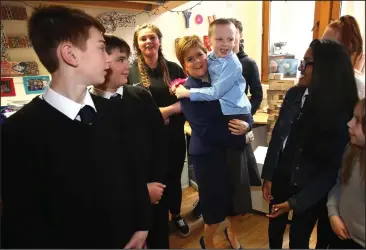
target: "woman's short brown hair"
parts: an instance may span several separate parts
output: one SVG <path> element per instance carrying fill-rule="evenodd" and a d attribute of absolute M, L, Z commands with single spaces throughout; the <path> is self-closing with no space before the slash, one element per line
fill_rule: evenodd
<path fill-rule="evenodd" d="M 198 36 L 194 35 L 190 36 L 185 36 L 180 38 L 176 40 L 175 47 L 176 56 L 184 70 L 184 59 L 185 55 L 189 49 L 194 48 L 200 48 L 206 55 L 207 53 L 207 49 L 204 45 L 202 41 Z"/>

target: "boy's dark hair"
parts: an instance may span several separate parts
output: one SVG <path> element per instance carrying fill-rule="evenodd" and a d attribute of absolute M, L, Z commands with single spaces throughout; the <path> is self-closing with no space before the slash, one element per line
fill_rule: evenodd
<path fill-rule="evenodd" d="M 237 29 L 239 29 L 240 34 L 242 34 L 243 30 L 243 26 L 241 22 L 235 18 L 229 18 L 230 21 L 234 24 Z"/>
<path fill-rule="evenodd" d="M 129 57 L 131 52 L 130 47 L 126 41 L 116 36 L 109 34 L 103 34 L 104 37 L 106 45 L 106 51 L 110 56 L 114 49 L 118 49 L 121 53 L 126 53 L 127 57 Z"/>
<path fill-rule="evenodd" d="M 212 36 L 214 32 L 214 27 L 215 29 L 216 25 L 231 25 L 232 23 L 233 22 L 228 19 L 224 18 L 221 18 L 217 19 L 210 23 L 209 27 L 208 36 L 210 37 Z"/>
<path fill-rule="evenodd" d="M 28 34 L 34 49 L 40 60 L 45 67 L 50 73 L 54 73 L 59 68 L 59 62 L 56 53 L 56 49 L 61 42 L 69 41 L 80 48 L 85 49 L 86 42 L 89 37 L 89 31 L 91 27 L 93 27 L 104 33 L 105 29 L 101 23 L 93 17 L 80 10 L 59 6 L 39 6 L 32 14 L 28 22 Z"/>

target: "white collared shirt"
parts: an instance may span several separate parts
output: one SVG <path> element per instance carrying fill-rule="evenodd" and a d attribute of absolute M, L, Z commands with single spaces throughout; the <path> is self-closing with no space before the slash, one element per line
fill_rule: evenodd
<path fill-rule="evenodd" d="M 81 108 L 82 108 L 86 105 L 90 106 L 97 112 L 93 101 L 90 94 L 87 90 L 83 101 L 83 104 L 80 104 L 58 93 L 49 87 L 47 87 L 44 94 L 42 95 L 42 99 L 43 99 L 52 106 L 65 115 L 71 119 L 74 120 L 76 119 L 80 121 L 81 120 L 79 115 L 78 114 Z"/>
<path fill-rule="evenodd" d="M 302 108 L 306 99 L 306 96 L 310 94 L 309 93 L 308 88 L 307 88 L 304 93 L 302 97 L 302 99 L 301 108 Z M 283 144 L 283 151 L 284 149 L 285 148 L 288 137 L 289 136 L 287 136 L 284 141 Z"/>
<path fill-rule="evenodd" d="M 123 86 L 120 86 L 114 93 L 110 92 L 104 91 L 95 87 L 90 88 L 90 93 L 92 93 L 93 94 L 104 98 L 109 99 L 115 94 L 120 94 L 122 98 L 123 94 Z"/>

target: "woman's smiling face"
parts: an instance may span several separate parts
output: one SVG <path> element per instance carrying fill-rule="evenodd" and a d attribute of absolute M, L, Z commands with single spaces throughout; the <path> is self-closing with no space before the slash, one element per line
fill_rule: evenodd
<path fill-rule="evenodd" d="M 191 76 L 196 78 L 200 78 L 204 77 L 207 73 L 208 68 L 207 61 L 207 57 L 206 53 L 203 52 L 201 48 L 197 47 L 193 47 L 193 48 L 188 49 L 184 56 L 184 70 Z"/>

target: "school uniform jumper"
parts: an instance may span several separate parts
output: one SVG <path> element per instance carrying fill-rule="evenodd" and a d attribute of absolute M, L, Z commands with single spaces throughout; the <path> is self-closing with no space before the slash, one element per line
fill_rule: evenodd
<path fill-rule="evenodd" d="M 148 91 L 141 87 L 124 85 L 118 88 L 116 92 L 112 93 L 100 90 L 94 87 L 89 91 L 92 93 L 110 100 L 121 106 L 121 110 L 128 106 L 130 110 L 128 115 L 130 119 L 135 119 L 135 115 L 144 121 L 138 125 L 138 142 L 143 142 L 132 150 L 140 153 L 141 159 L 145 161 L 145 171 L 140 175 L 145 175 L 145 179 L 146 183 L 157 182 L 166 184 L 167 176 L 167 159 L 166 155 L 167 147 L 167 141 L 164 123 L 162 116 L 159 110 Z M 147 239 L 147 245 L 149 249 L 160 248 L 164 249 L 169 248 L 169 221 L 168 210 L 166 203 L 165 192 L 158 204 L 152 204 L 152 226 Z"/>
<path fill-rule="evenodd" d="M 316 122 L 309 111 L 309 97 L 306 88 L 301 86 L 295 86 L 288 91 L 284 100 L 278 119 L 274 128 L 262 172 L 262 179 L 272 181 L 271 193 L 274 198 L 270 205 L 270 211 L 273 204 L 278 204 L 288 201 L 290 206 L 293 210 L 290 232 L 290 248 L 308 248 L 310 236 L 316 222 L 324 212 L 328 192 L 335 183 L 338 170 L 341 164 L 344 150 L 348 140 L 347 122 L 353 114 L 340 114 L 337 121 L 325 131 L 316 130 Z M 282 248 L 283 236 L 286 227 L 288 212 L 274 219 L 270 219 L 269 226 L 269 242 L 270 248 Z M 314 144 L 310 143 L 309 138 L 325 138 L 321 141 L 318 141 Z"/>
<path fill-rule="evenodd" d="M 168 148 L 165 153 L 168 160 L 167 179 L 167 186 L 165 190 L 166 194 L 168 208 L 171 214 L 180 214 L 181 210 L 182 195 L 181 180 L 181 175 L 183 168 L 186 155 L 186 146 L 184 130 L 184 125 L 185 119 L 183 114 L 175 114 L 170 117 L 169 124 L 165 126 L 167 138 L 168 138 Z M 148 90 L 149 90 L 155 102 L 158 107 L 166 107 L 172 105 L 178 101 L 175 95 L 169 92 L 169 87 L 163 82 L 163 75 L 160 66 L 153 70 L 146 65 L 148 75 L 150 76 L 151 85 Z M 185 75 L 181 67 L 174 62 L 166 61 L 171 80 L 173 81 L 178 78 L 185 78 Z M 135 61 L 130 70 L 128 84 L 143 87 L 141 80 L 140 73 L 138 69 L 137 61 Z M 161 151 L 165 149 L 157 149 Z"/>
<path fill-rule="evenodd" d="M 139 121 L 125 119 L 125 111 L 118 112 L 105 99 L 87 94 L 84 102 L 97 111 L 91 125 L 80 123 L 77 104 L 47 88 L 44 99 L 37 97 L 7 120 L 1 129 L 2 139 L 2 196 L 3 214 L 1 224 L 2 247 L 9 248 L 100 248 L 123 248 L 135 232 L 141 230 L 150 230 L 150 201 L 145 181 L 139 174 L 143 166 L 136 151 L 132 150 L 134 146 L 134 127 Z M 111 154 L 117 157 L 104 157 Z"/>

